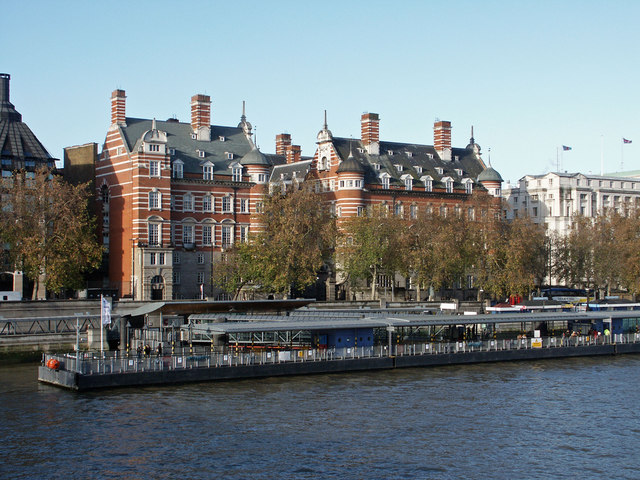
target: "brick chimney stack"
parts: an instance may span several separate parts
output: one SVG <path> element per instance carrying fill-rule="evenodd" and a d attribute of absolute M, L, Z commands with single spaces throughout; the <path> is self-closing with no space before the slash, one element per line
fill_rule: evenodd
<path fill-rule="evenodd" d="M 361 117 L 361 139 L 363 146 L 368 153 L 371 154 L 379 155 L 380 148 L 379 141 L 379 115 L 375 113 L 364 113 Z"/>
<path fill-rule="evenodd" d="M 194 131 L 201 127 L 210 127 L 210 107 L 211 101 L 208 95 L 197 94 L 191 97 L 191 124 Z"/>
<path fill-rule="evenodd" d="M 451 146 L 451 122 L 447 121 L 436 121 L 434 124 L 434 148 L 443 161 L 451 161 L 452 157 Z"/>
<path fill-rule="evenodd" d="M 291 135 L 289 134 L 283 133 L 276 136 L 276 155 L 280 155 L 285 156 L 287 151 L 290 147 L 292 143 Z"/>
<path fill-rule="evenodd" d="M 191 124 L 193 131 L 197 136 L 197 140 L 205 140 L 209 141 L 211 138 L 211 131 L 210 127 L 211 119 L 211 100 L 209 95 L 198 94 L 191 97 Z"/>
<path fill-rule="evenodd" d="M 301 158 L 301 147 L 298 145 L 291 145 L 286 151 L 286 159 L 288 164 L 292 163 L 299 162 Z"/>
<path fill-rule="evenodd" d="M 117 89 L 112 92 L 111 103 L 111 125 L 119 125 L 126 126 L 126 95 L 124 90 Z"/>

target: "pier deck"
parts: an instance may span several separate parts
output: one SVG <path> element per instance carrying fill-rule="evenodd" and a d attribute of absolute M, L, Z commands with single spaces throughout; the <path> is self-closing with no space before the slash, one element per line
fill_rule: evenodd
<path fill-rule="evenodd" d="M 75 355 L 43 355 L 43 365 L 39 367 L 38 379 L 42 382 L 77 391 L 132 386 L 157 385 L 294 375 L 350 372 L 491 362 L 533 360 L 640 353 L 640 333 L 617 335 L 615 343 L 608 343 L 608 338 L 581 336 L 563 339 L 555 337 L 533 339 L 491 340 L 469 342 L 439 342 L 393 345 L 390 350 L 387 346 L 361 347 L 337 349 L 303 349 L 287 351 L 238 352 L 156 356 L 139 358 L 135 356 L 107 356 L 102 358 L 99 353 Z M 58 368 L 54 369 L 47 366 L 50 359 L 58 360 Z"/>

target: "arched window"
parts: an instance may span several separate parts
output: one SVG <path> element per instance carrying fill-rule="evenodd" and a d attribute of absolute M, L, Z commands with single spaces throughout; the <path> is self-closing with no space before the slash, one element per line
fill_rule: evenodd
<path fill-rule="evenodd" d="M 209 194 L 208 194 L 203 197 L 203 212 L 212 212 L 213 210 L 213 197 Z"/>
<path fill-rule="evenodd" d="M 160 245 L 161 238 L 160 235 L 160 231 L 161 231 L 159 223 L 148 223 L 148 244 L 151 246 L 156 246 Z"/>
<path fill-rule="evenodd" d="M 188 193 L 183 196 L 183 211 L 192 211 L 194 210 L 194 206 L 193 197 L 190 193 Z"/>
<path fill-rule="evenodd" d="M 150 192 L 149 191 L 148 198 L 149 210 L 154 209 L 160 209 L 160 194 L 158 191 L 154 190 Z"/>

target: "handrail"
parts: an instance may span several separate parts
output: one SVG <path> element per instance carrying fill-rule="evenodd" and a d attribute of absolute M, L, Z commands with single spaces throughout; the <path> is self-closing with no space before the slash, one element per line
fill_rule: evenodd
<path fill-rule="evenodd" d="M 608 336 L 545 337 L 539 338 L 495 339 L 476 341 L 438 342 L 399 344 L 390 346 L 385 345 L 365 346 L 323 349 L 304 349 L 242 352 L 244 351 L 209 352 L 204 349 L 200 352 L 146 356 L 134 354 L 124 355 L 119 352 L 86 352 L 66 354 L 43 354 L 43 366 L 51 359 L 58 360 L 61 369 L 86 375 L 96 375 L 199 368 L 217 368 L 256 365 L 360 359 L 364 358 L 453 354 L 465 354 L 480 352 L 532 349 L 544 349 L 568 347 L 578 348 L 599 345 L 627 343 L 640 343 L 640 333 L 633 333 Z"/>

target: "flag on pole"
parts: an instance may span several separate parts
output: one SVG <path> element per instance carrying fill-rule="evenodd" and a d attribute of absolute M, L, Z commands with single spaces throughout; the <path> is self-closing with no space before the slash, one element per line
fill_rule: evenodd
<path fill-rule="evenodd" d="M 567 151 L 572 150 L 572 147 L 567 146 L 563 145 L 562 147 L 563 151 Z"/>
<path fill-rule="evenodd" d="M 632 140 L 626 139 L 627 138 L 623 138 L 623 142 L 624 144 L 628 144 L 632 143 Z"/>
<path fill-rule="evenodd" d="M 102 325 L 106 325 L 111 324 L 111 306 L 108 300 L 103 296 L 101 296 L 101 313 Z"/>

